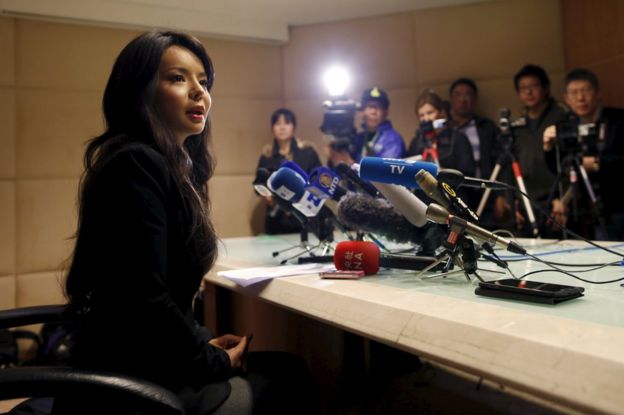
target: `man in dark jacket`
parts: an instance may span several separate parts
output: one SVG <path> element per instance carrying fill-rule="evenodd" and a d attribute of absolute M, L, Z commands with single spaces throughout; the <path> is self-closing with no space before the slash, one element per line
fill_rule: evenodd
<path fill-rule="evenodd" d="M 527 192 L 532 199 L 541 202 L 543 210 L 550 211 L 544 204 L 556 179 L 556 175 L 548 168 L 544 153 L 542 149 L 542 137 L 546 127 L 567 118 L 568 112 L 564 106 L 553 99 L 550 95 L 550 81 L 544 69 L 535 65 L 525 65 L 514 77 L 514 86 L 520 100 L 524 107 L 522 116 L 513 122 L 513 130 L 514 140 L 513 151 L 521 169 Z M 510 212 L 515 211 L 514 221 L 520 235 L 529 236 L 533 234 L 528 225 L 527 214 L 523 209 L 522 203 L 516 198 L 514 204 L 499 199 L 495 211 L 498 219 L 508 216 Z M 502 172 L 507 181 L 511 181 L 513 176 L 510 168 Z M 536 216 L 536 223 L 540 224 L 540 218 Z M 540 229 L 541 234 L 546 230 Z"/>
<path fill-rule="evenodd" d="M 601 239 L 624 240 L 624 201 L 620 194 L 621 180 L 624 175 L 624 109 L 608 107 L 602 105 L 598 79 L 594 73 L 586 69 L 571 70 L 566 76 L 564 82 L 564 99 L 578 122 L 582 124 L 595 123 L 596 143 L 587 143 L 579 155 L 579 162 L 587 172 L 593 189 L 602 207 L 600 214 L 606 229 L 606 235 L 601 233 L 602 229 L 588 230 L 587 237 Z M 552 125 L 545 130 L 543 138 L 543 147 L 551 168 L 556 169 L 556 126 Z M 565 222 L 569 213 L 569 206 L 558 199 L 553 205 L 553 212 L 559 220 Z M 585 198 L 583 202 L 586 206 L 589 201 Z"/>
<path fill-rule="evenodd" d="M 459 78 L 452 83 L 449 90 L 450 114 L 450 124 L 452 128 L 465 134 L 469 140 L 473 151 L 473 156 L 477 166 L 476 177 L 489 178 L 493 168 L 497 160 L 497 141 L 498 129 L 493 121 L 488 118 L 479 116 L 475 112 L 478 100 L 478 88 L 474 81 L 468 78 Z"/>
<path fill-rule="evenodd" d="M 476 167 L 476 177 L 489 179 L 498 157 L 498 144 L 497 139 L 499 130 L 494 122 L 488 118 L 477 115 L 476 110 L 478 99 L 478 89 L 476 83 L 470 78 L 459 78 L 451 83 L 449 90 L 450 116 L 450 125 L 453 129 L 466 135 L 471 145 Z M 494 201 L 499 195 L 495 192 L 491 194 L 481 219 L 483 224 L 492 228 L 492 212 Z M 471 207 L 476 210 L 484 191 L 471 189 L 468 195 L 468 202 Z"/>

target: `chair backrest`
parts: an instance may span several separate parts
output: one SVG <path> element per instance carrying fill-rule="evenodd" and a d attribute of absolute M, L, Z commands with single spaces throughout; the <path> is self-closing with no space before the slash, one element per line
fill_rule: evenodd
<path fill-rule="evenodd" d="M 158 385 L 141 379 L 119 374 L 84 370 L 68 367 L 31 366 L 0 369 L 0 400 L 20 398 L 54 397 L 68 404 L 76 403 L 86 410 L 81 413 L 102 413 L 103 408 L 110 408 L 111 402 L 116 408 L 128 409 L 132 414 L 133 408 L 142 413 L 181 415 L 184 411 L 180 400 L 176 394 Z M 51 305 L 30 307 L 0 311 L 0 329 L 43 323 L 72 321 L 65 305 Z M 117 409 L 114 413 L 121 413 Z"/>

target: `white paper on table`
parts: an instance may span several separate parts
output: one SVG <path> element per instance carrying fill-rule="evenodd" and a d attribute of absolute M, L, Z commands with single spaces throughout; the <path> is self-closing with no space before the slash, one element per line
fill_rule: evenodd
<path fill-rule="evenodd" d="M 309 263 L 311 264 L 291 265 L 286 265 L 270 267 L 257 267 L 223 271 L 219 271 L 218 275 L 244 287 L 263 281 L 278 278 L 290 276 L 304 275 L 317 273 L 325 271 L 335 270 L 334 264 L 321 264 Z"/>

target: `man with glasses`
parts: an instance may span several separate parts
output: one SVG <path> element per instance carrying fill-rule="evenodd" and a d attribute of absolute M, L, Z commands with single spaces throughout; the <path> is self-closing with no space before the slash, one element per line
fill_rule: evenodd
<path fill-rule="evenodd" d="M 544 153 L 542 149 L 544 131 L 547 127 L 567 118 L 568 110 L 550 96 L 550 81 L 544 69 L 538 66 L 529 64 L 523 67 L 514 77 L 514 86 L 520 100 L 524 107 L 522 117 L 514 122 L 514 152 L 521 167 L 528 194 L 532 199 L 543 202 L 547 200 L 551 187 L 556 178 L 547 165 Z M 520 211 L 520 204 L 516 203 L 516 223 L 525 233 L 529 233 L 526 222 L 526 215 Z M 507 212 L 511 209 L 507 202 L 504 207 L 497 206 L 496 212 Z"/>
<path fill-rule="evenodd" d="M 608 107 L 602 105 L 598 79 L 592 71 L 580 68 L 569 71 L 564 80 L 564 100 L 580 123 L 585 124 L 591 123 L 595 124 L 596 138 L 596 148 L 587 150 L 593 154 L 585 153 L 581 154 L 581 163 L 587 172 L 596 195 L 601 199 L 603 209 L 602 214 L 606 227 L 607 235 L 587 235 L 598 238 L 607 238 L 613 240 L 624 240 L 624 199 L 620 194 L 621 181 L 624 176 L 624 109 Z M 544 131 L 543 140 L 543 148 L 552 169 L 556 169 L 556 153 L 555 148 L 557 132 L 554 124 Z M 558 201 L 553 204 L 553 214 L 560 220 L 565 222 L 569 209 Z"/>

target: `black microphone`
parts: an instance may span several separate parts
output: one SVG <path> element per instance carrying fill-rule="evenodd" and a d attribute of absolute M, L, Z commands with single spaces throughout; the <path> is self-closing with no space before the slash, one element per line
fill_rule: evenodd
<path fill-rule="evenodd" d="M 349 193 L 339 202 L 337 216 L 339 221 L 350 228 L 363 233 L 372 233 L 398 243 L 410 243 L 420 245 L 423 252 L 434 252 L 442 243 L 445 238 L 445 233 L 440 226 L 429 223 L 422 227 L 417 227 L 413 225 L 385 199 L 373 198 L 357 193 Z"/>
<path fill-rule="evenodd" d="M 508 186 L 501 182 L 464 176 L 460 171 L 452 169 L 441 169 L 438 173 L 437 177 L 438 181 L 445 182 L 454 187 L 466 187 L 482 189 L 501 190 L 507 190 Z"/>
<path fill-rule="evenodd" d="M 452 211 L 454 213 L 471 219 L 477 221 L 479 218 L 457 194 L 451 185 L 443 181 L 438 182 L 438 180 L 426 170 L 421 170 L 415 175 L 415 179 L 428 196 Z"/>
<path fill-rule="evenodd" d="M 341 177 L 349 182 L 355 186 L 358 190 L 367 194 L 373 197 L 377 197 L 379 193 L 375 187 L 369 183 L 361 179 L 356 171 L 355 171 L 347 164 L 341 161 L 334 169 Z"/>
<path fill-rule="evenodd" d="M 255 178 L 253 182 L 253 186 L 255 191 L 261 196 L 266 197 L 272 196 L 274 194 L 267 188 L 266 184 L 271 174 L 269 170 L 261 167 L 257 169 Z"/>
<path fill-rule="evenodd" d="M 513 253 L 524 255 L 526 254 L 526 250 L 516 242 L 508 240 L 493 233 L 470 222 L 449 213 L 446 209 L 439 205 L 432 203 L 427 208 L 426 213 L 427 219 L 437 223 L 451 225 L 457 225 L 465 229 L 465 232 L 469 235 L 483 242 L 486 242 L 492 245 L 498 245 Z"/>

